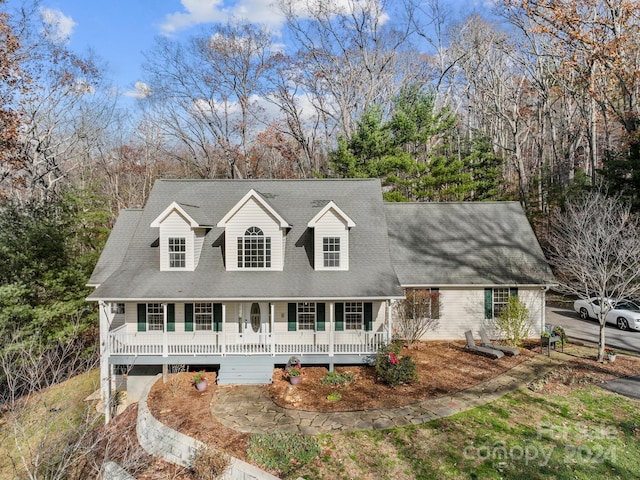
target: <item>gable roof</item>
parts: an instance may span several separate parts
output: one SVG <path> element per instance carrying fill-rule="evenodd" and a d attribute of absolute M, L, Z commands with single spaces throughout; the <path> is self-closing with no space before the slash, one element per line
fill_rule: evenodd
<path fill-rule="evenodd" d="M 355 222 L 332 201 L 331 201 L 326 204 L 324 208 L 317 213 L 308 223 L 308 228 L 314 228 L 320 219 L 325 215 L 327 211 L 332 210 L 340 217 L 344 220 L 347 225 L 347 227 L 351 228 L 355 227 Z"/>
<path fill-rule="evenodd" d="M 200 216 L 200 210 L 197 206 L 189 205 L 182 205 L 174 201 L 157 217 L 151 222 L 151 227 L 158 228 L 164 220 L 174 211 L 179 213 L 189 224 L 191 228 L 200 227 L 213 226 L 202 220 L 197 220 L 197 217 Z"/>
<path fill-rule="evenodd" d="M 96 277 L 95 284 L 100 284 L 88 298 L 95 300 L 221 300 L 263 299 L 267 300 L 302 299 L 378 299 L 402 297 L 402 291 L 391 262 L 380 183 L 378 179 L 314 180 L 159 180 L 155 184 L 126 245 L 120 242 L 120 251 L 105 249 L 100 260 L 104 263 L 116 262 L 120 266 Z M 290 227 L 286 232 L 284 271 L 226 271 L 223 257 L 224 229 L 217 226 L 251 191 L 255 191 L 255 198 L 267 203 Z M 198 265 L 193 272 L 159 271 L 159 249 L 151 246 L 157 244 L 158 230 L 150 225 L 173 203 L 195 206 L 213 227 L 207 231 Z M 359 227 L 350 232 L 350 271 L 314 271 L 313 266 L 313 233 L 307 225 L 331 200 L 339 205 Z"/>
<path fill-rule="evenodd" d="M 384 207 L 388 226 L 392 260 L 401 284 L 405 286 L 428 286 L 463 285 L 487 286 L 502 285 L 553 285 L 553 276 L 541 248 L 520 204 L 516 202 L 461 202 L 457 203 L 386 203 Z"/>
<path fill-rule="evenodd" d="M 290 227 L 289 223 L 259 194 L 252 188 L 246 195 L 231 208 L 217 224 L 218 227 L 225 227 L 228 221 L 252 198 L 278 222 L 280 228 L 286 228 Z"/>

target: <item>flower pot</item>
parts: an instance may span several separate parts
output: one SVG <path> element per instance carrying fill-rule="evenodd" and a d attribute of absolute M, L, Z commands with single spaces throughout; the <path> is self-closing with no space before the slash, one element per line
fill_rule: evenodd
<path fill-rule="evenodd" d="M 206 380 L 202 380 L 202 381 L 195 384 L 196 388 L 199 392 L 202 392 L 206 390 L 207 386 L 207 382 Z"/>
<path fill-rule="evenodd" d="M 616 354 L 609 354 L 608 353 L 607 358 L 609 362 L 614 362 L 616 358 Z"/>
<path fill-rule="evenodd" d="M 300 381 L 300 377 L 298 376 L 293 376 L 289 378 L 292 385 L 298 385 Z"/>

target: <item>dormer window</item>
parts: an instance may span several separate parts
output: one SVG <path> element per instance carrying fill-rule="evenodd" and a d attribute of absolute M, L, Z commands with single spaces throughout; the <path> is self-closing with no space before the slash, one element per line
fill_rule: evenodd
<path fill-rule="evenodd" d="M 313 229 L 314 255 L 314 270 L 322 270 L 345 271 L 349 270 L 349 230 L 356 225 L 354 221 L 331 200 L 323 207 L 316 214 L 308 223 L 308 227 Z"/>
<path fill-rule="evenodd" d="M 323 263 L 325 268 L 340 268 L 340 237 L 323 237 Z"/>
<path fill-rule="evenodd" d="M 173 238 L 169 237 L 168 242 L 169 268 L 186 268 L 186 238 L 182 237 Z"/>
<path fill-rule="evenodd" d="M 238 268 L 271 268 L 271 237 L 266 237 L 260 228 L 254 226 L 249 228 L 245 231 L 244 236 L 237 237 L 237 262 Z"/>

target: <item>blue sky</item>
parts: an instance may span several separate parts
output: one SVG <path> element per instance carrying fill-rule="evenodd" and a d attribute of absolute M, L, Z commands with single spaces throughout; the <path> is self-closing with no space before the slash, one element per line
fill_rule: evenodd
<path fill-rule="evenodd" d="M 274 0 L 40 0 L 41 13 L 58 29 L 61 37 L 67 37 L 68 47 L 75 52 L 83 53 L 90 49 L 109 64 L 107 75 L 121 92 L 127 94 L 133 94 L 135 82 L 141 80 L 143 57 L 142 52 L 151 49 L 155 36 L 162 35 L 177 37 L 191 34 L 204 25 L 227 21 L 231 17 L 242 18 L 258 23 L 264 23 L 277 32 L 282 20 L 275 7 L 271 6 Z M 455 3 L 463 14 L 482 7 L 482 3 L 491 0 L 441 0 L 441 4 L 448 5 Z M 7 4 L 8 10 L 19 4 L 19 0 L 9 0 Z M 343 4 L 349 0 L 334 0 Z"/>

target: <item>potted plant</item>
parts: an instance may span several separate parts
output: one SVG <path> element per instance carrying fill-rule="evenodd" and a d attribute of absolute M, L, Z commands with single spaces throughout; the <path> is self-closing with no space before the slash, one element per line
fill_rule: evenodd
<path fill-rule="evenodd" d="M 299 382 L 301 377 L 305 375 L 304 371 L 300 365 L 296 365 L 289 368 L 285 371 L 285 377 L 289 379 L 290 383 L 293 385 L 297 385 Z"/>
<path fill-rule="evenodd" d="M 196 387 L 197 390 L 201 392 L 206 390 L 207 385 L 207 381 L 204 370 L 202 370 L 198 372 L 193 372 L 192 380 L 192 384 Z"/>
<path fill-rule="evenodd" d="M 616 353 L 614 349 L 609 347 L 606 347 L 605 349 L 605 353 L 609 362 L 614 362 L 616 358 Z"/>

